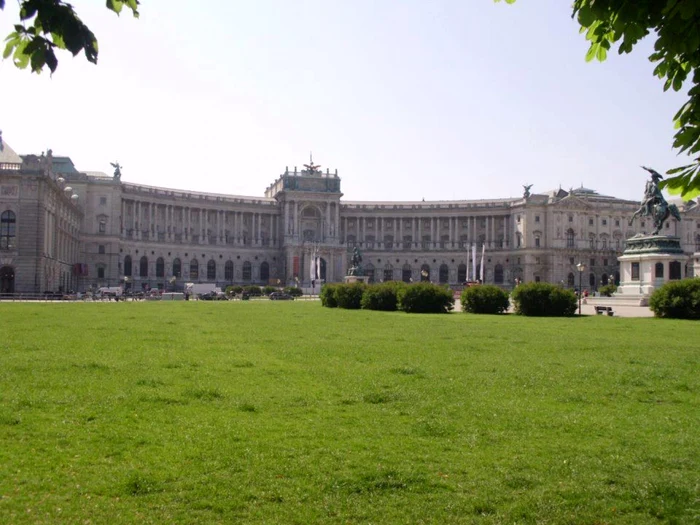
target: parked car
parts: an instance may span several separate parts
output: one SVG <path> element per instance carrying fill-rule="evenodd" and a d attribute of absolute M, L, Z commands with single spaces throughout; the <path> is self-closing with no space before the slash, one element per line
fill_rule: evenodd
<path fill-rule="evenodd" d="M 269 299 L 272 300 L 294 300 L 294 297 L 286 293 L 277 291 L 279 292 L 273 292 L 269 295 Z"/>

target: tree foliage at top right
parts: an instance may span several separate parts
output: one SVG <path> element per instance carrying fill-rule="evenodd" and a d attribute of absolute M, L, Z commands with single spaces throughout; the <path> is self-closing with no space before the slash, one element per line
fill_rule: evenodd
<path fill-rule="evenodd" d="M 655 65 L 654 74 L 664 81 L 664 90 L 680 91 L 689 82 L 688 99 L 674 116 L 676 131 L 673 146 L 681 153 L 697 156 L 692 164 L 675 168 L 667 172 L 673 176 L 662 183 L 671 193 L 690 198 L 700 195 L 700 0 L 574 0 L 573 11 L 590 45 L 586 60 L 605 60 L 611 47 L 616 45 L 619 53 L 630 53 L 641 39 L 653 32 L 656 37 L 654 51 L 649 58 Z"/>
<path fill-rule="evenodd" d="M 648 58 L 655 64 L 654 74 L 664 81 L 664 90 L 679 91 L 689 83 L 688 99 L 673 117 L 676 130 L 672 147 L 695 158 L 691 164 L 671 169 L 666 173 L 674 176 L 661 183 L 669 192 L 690 199 L 700 195 L 700 0 L 573 0 L 572 17 L 576 18 L 591 45 L 585 59 L 604 61 L 610 48 L 616 45 L 619 54 L 630 53 L 641 39 L 652 33 L 656 36 L 654 51 Z M 504 0 L 510 5 L 517 0 Z"/>

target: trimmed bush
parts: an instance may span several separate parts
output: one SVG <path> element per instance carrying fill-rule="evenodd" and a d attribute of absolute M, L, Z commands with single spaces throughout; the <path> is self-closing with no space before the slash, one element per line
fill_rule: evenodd
<path fill-rule="evenodd" d="M 393 281 L 380 284 L 374 284 L 366 287 L 362 296 L 361 305 L 363 309 L 385 311 L 396 311 L 398 308 L 398 300 L 397 296 L 398 290 L 406 286 L 405 283 Z"/>
<path fill-rule="evenodd" d="M 299 297 L 303 295 L 303 291 L 299 287 L 291 286 L 287 286 L 289 287 L 285 287 L 283 291 L 289 295 L 293 297 Z"/>
<path fill-rule="evenodd" d="M 700 278 L 695 277 L 677 281 L 672 281 L 665 284 L 654 292 L 650 299 L 649 306 L 656 317 L 664 318 L 687 319 L 696 320 L 700 319 Z"/>
<path fill-rule="evenodd" d="M 244 287 L 244 292 L 249 295 L 252 296 L 258 296 L 262 295 L 262 291 L 260 287 L 255 285 L 249 285 Z"/>
<path fill-rule="evenodd" d="M 321 301 L 322 306 L 332 308 L 334 308 L 338 306 L 335 295 L 336 289 L 340 284 L 338 283 L 327 283 L 322 286 L 319 296 Z"/>
<path fill-rule="evenodd" d="M 268 295 L 276 291 L 278 291 L 277 287 L 276 287 L 268 285 L 262 288 L 262 291 L 263 295 Z"/>
<path fill-rule="evenodd" d="M 613 296 L 611 295 L 616 292 L 617 288 L 617 286 L 613 284 L 609 284 L 607 285 L 601 286 L 598 290 L 601 296 L 609 297 Z"/>
<path fill-rule="evenodd" d="M 464 289 L 461 295 L 461 304 L 463 312 L 479 314 L 500 314 L 507 310 L 509 306 L 509 294 L 505 291 L 497 286 L 491 285 L 480 285 L 476 286 L 471 286 Z"/>
<path fill-rule="evenodd" d="M 243 287 L 239 285 L 231 285 L 226 287 L 225 291 L 226 295 L 236 295 L 242 293 L 243 289 Z"/>
<path fill-rule="evenodd" d="M 542 316 L 551 317 L 572 316 L 576 312 L 577 304 L 577 299 L 575 294 L 571 291 L 549 283 L 528 283 L 517 286 L 512 293 L 512 297 L 516 313 L 521 315 L 530 316 Z"/>
<path fill-rule="evenodd" d="M 399 309 L 408 313 L 447 313 L 452 310 L 454 303 L 454 299 L 452 291 L 445 287 L 425 282 L 408 285 L 400 288 L 397 294 Z"/>
<path fill-rule="evenodd" d="M 338 283 L 336 285 L 334 294 L 337 307 L 347 309 L 360 309 L 362 297 L 366 286 L 363 282 L 357 282 L 356 283 L 344 284 Z"/>

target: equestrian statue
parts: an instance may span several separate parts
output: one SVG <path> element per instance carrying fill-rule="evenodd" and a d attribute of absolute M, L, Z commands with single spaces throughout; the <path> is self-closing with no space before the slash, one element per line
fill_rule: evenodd
<path fill-rule="evenodd" d="M 649 167 L 641 166 L 651 174 L 651 180 L 646 182 L 644 198 L 639 209 L 633 215 L 629 221 L 629 225 L 638 215 L 651 217 L 654 225 L 654 230 L 651 235 L 658 235 L 666 220 L 671 216 L 681 222 L 681 217 L 678 209 L 675 204 L 668 204 L 658 186 L 659 181 L 664 177 Z"/>

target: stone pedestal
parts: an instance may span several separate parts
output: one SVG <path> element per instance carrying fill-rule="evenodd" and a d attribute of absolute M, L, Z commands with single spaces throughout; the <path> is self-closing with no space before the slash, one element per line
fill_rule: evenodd
<path fill-rule="evenodd" d="M 369 276 L 362 276 L 350 275 L 344 277 L 344 282 L 347 284 L 358 282 L 362 282 L 366 284 L 367 284 L 369 280 Z"/>
<path fill-rule="evenodd" d="M 620 285 L 613 298 L 637 302 L 641 306 L 646 306 L 651 295 L 656 289 L 670 280 L 677 280 L 682 278 L 683 269 L 688 258 L 683 251 L 678 237 L 662 236 L 644 236 L 640 235 L 628 239 L 626 249 L 618 259 L 621 265 Z"/>

